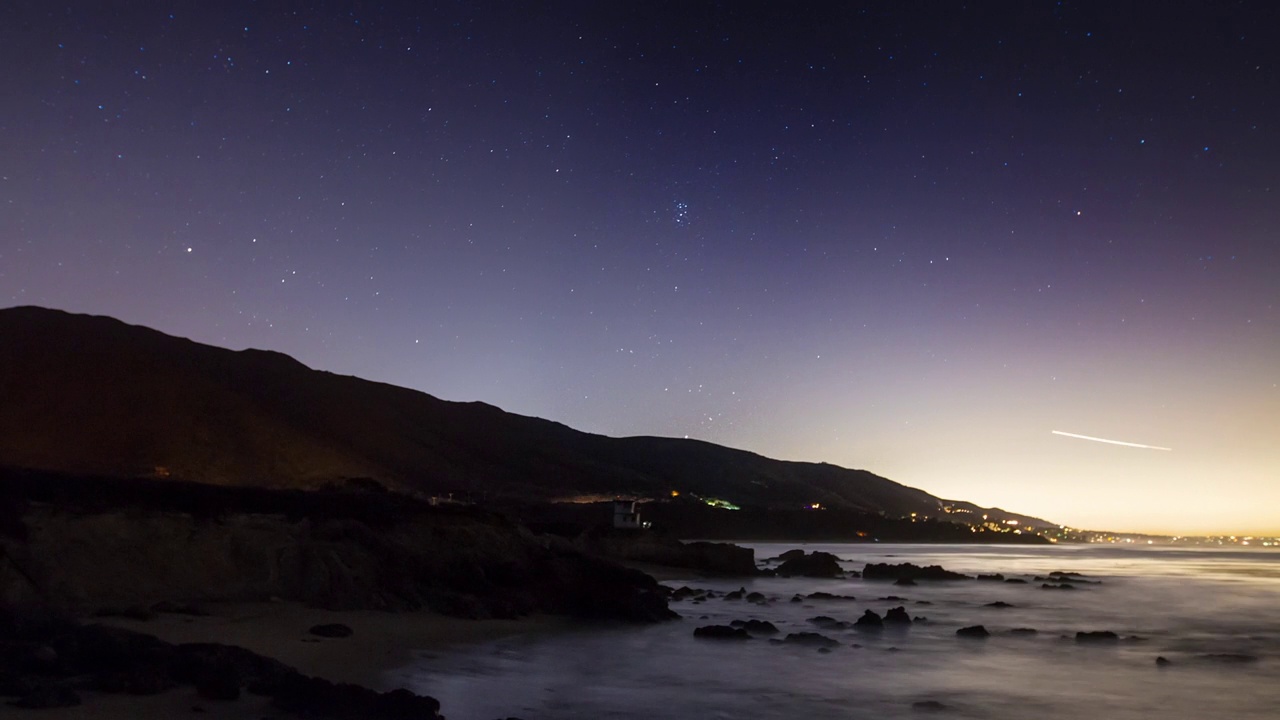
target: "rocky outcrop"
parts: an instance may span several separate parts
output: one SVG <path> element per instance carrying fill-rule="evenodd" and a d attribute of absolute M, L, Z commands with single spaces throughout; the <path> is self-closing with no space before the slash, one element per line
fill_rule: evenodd
<path fill-rule="evenodd" d="M 362 512 L 361 499 L 353 496 L 336 502 L 337 508 L 301 506 L 304 516 L 258 512 L 260 503 L 237 501 L 231 509 L 213 516 L 173 508 L 174 502 L 156 502 L 146 507 L 86 507 L 72 503 L 59 507 L 10 500 L 10 531 L 0 536 L 0 601 L 44 604 L 88 613 L 104 608 L 148 608 L 169 600 L 170 607 L 210 601 L 261 600 L 274 597 L 331 609 L 431 610 L 461 617 L 513 617 L 535 611 L 576 616 L 651 621 L 674 617 L 656 581 L 644 574 L 580 552 L 567 543 L 533 536 L 498 516 L 474 510 L 421 507 L 409 512 Z M 395 502 L 395 507 L 411 504 L 407 498 Z"/>
<path fill-rule="evenodd" d="M 753 549 L 726 543 L 702 542 L 684 542 L 655 533 L 637 530 L 616 531 L 611 529 L 599 529 L 578 538 L 575 543 L 580 549 L 616 560 L 690 569 L 709 575 L 732 576 L 752 576 L 758 574 Z"/>
<path fill-rule="evenodd" d="M 892 564 L 886 563 L 869 563 L 864 568 L 862 575 L 865 579 L 876 580 L 957 580 L 970 579 L 965 575 L 946 570 L 940 566 L 936 565 L 922 567 L 911 563 Z"/>
<path fill-rule="evenodd" d="M 709 625 L 696 628 L 693 633 L 694 637 L 706 639 L 731 640 L 746 640 L 751 639 L 750 634 L 743 628 L 724 625 Z"/>
<path fill-rule="evenodd" d="M 836 556 L 826 552 L 816 551 L 811 553 L 799 556 L 791 556 L 776 569 L 776 574 L 780 576 L 797 576 L 821 578 L 834 578 L 842 575 L 843 571 Z"/>
<path fill-rule="evenodd" d="M 982 625 L 977 625 L 959 628 L 955 634 L 960 637 L 973 638 L 987 638 L 990 634 L 988 630 Z"/>
<path fill-rule="evenodd" d="M 790 633 L 782 640 L 777 642 L 825 648 L 837 647 L 840 643 L 837 640 L 818 633 L 808 632 L 801 632 L 797 633 Z"/>
<path fill-rule="evenodd" d="M 779 632 L 778 628 L 772 623 L 768 621 L 755 619 L 750 619 L 746 620 L 735 620 L 730 623 L 731 627 L 741 628 L 752 634 L 775 634 Z"/>

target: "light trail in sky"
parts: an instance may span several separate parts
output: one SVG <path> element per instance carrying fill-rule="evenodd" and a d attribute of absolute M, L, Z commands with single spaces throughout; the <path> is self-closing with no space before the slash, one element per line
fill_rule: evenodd
<path fill-rule="evenodd" d="M 1167 451 L 1171 451 L 1173 448 L 1120 441 L 1078 434 L 1054 430 L 1050 433 L 1062 436 L 1104 443 L 1136 448 Z"/>

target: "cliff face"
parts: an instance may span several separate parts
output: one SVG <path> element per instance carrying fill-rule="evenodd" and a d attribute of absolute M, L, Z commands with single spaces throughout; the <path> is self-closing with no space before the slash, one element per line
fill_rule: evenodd
<path fill-rule="evenodd" d="M 425 493 L 536 500 L 586 494 L 666 497 L 673 491 L 727 499 L 740 505 L 785 506 L 813 503 L 896 515 L 937 510 L 939 499 L 866 472 L 819 464 L 784 462 L 698 441 L 646 437 L 616 439 L 580 432 L 554 422 L 511 414 L 481 403 L 453 403 L 407 389 L 312 370 L 284 355 L 254 350 L 235 352 L 188 341 L 111 319 L 28 307 L 0 310 L 0 446 L 0 465 L 78 473 L 179 478 L 207 483 L 312 488 L 341 478 L 369 478 L 391 487 Z"/>
<path fill-rule="evenodd" d="M 60 478 L 23 476 L 8 482 L 0 549 L 0 601 L 59 606 L 78 611 L 149 606 L 161 601 L 190 602 L 280 598 L 333 609 L 429 609 L 465 617 L 509 617 L 536 611 L 560 614 L 652 621 L 672 616 L 654 579 L 584 554 L 562 542 L 533 536 L 497 516 L 474 511 L 417 506 L 408 498 L 332 493 L 293 516 L 269 511 L 261 502 L 275 500 L 270 490 L 249 494 L 229 489 L 211 513 L 183 511 L 174 500 L 188 500 L 183 487 L 170 485 L 147 505 L 81 496 L 74 483 L 52 504 L 23 492 L 25 483 L 40 479 L 56 485 Z"/>

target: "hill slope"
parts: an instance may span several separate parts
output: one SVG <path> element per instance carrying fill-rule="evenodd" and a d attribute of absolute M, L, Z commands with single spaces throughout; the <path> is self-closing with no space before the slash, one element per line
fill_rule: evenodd
<path fill-rule="evenodd" d="M 512 414 L 486 404 L 448 402 L 417 391 L 311 369 L 283 354 L 257 350 L 229 351 L 106 318 L 31 307 L 0 309 L 0 464 L 73 473 L 171 477 L 217 484 L 313 488 L 339 479 L 370 478 L 398 489 L 427 493 L 535 500 L 587 494 L 665 497 L 673 490 L 726 499 L 741 505 L 788 507 L 809 503 L 894 515 L 938 513 L 940 499 L 867 472 L 828 465 L 780 461 L 704 442 L 651 437 L 613 438 L 581 432 L 551 421 Z"/>

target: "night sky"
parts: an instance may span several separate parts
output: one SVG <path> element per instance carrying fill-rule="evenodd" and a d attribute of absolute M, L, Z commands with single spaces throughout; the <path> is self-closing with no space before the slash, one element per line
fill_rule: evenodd
<path fill-rule="evenodd" d="M 1038 515 L 1076 527 L 1177 532 L 1280 532 L 1280 13 L 1269 3 L 886 2 L 882 3 L 324 3 L 281 2 L 63 3 L 17 1 L 0 9 L 0 305 L 38 305 L 106 315 L 219 346 L 278 349 L 313 367 L 500 406 L 606 435 L 685 435 L 778 457 L 864 468 L 933 493 Z M 1128 447 L 1053 434 L 1054 430 L 1170 449 Z"/>

